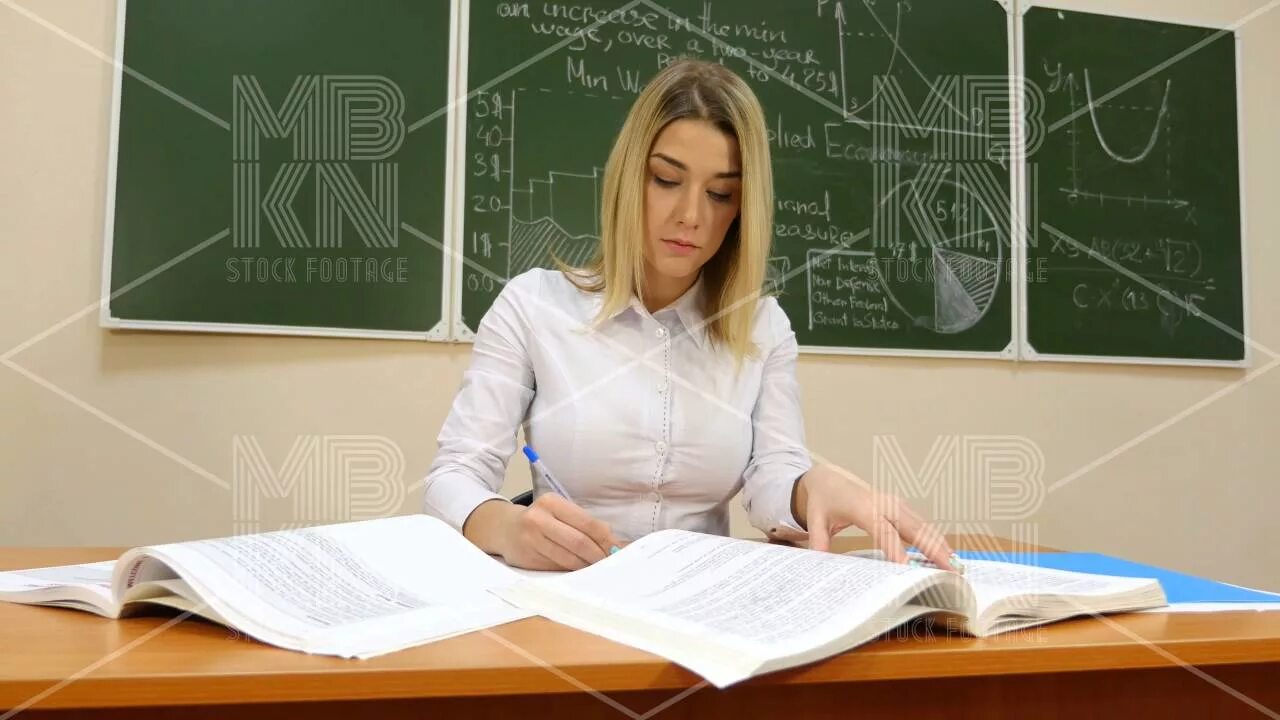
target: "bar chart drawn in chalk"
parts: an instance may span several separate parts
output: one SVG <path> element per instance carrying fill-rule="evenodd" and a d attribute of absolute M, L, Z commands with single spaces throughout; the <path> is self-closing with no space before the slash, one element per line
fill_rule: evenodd
<path fill-rule="evenodd" d="M 508 277 L 513 277 L 533 268 L 547 266 L 556 258 L 569 265 L 577 267 L 585 265 L 591 258 L 599 241 L 598 211 L 591 214 L 589 223 L 579 215 L 564 209 L 597 208 L 602 174 L 601 168 L 594 168 L 591 175 L 551 171 L 546 174 L 546 179 L 529 179 L 525 189 L 510 188 L 511 205 L 510 216 L 510 251 L 508 255 Z M 563 208 L 558 216 L 556 206 Z"/>
<path fill-rule="evenodd" d="M 495 109 L 501 104 L 500 115 L 505 120 L 501 138 L 487 145 L 495 151 L 487 164 L 481 160 L 483 153 L 477 154 L 477 162 L 496 169 L 485 174 L 485 180 L 506 179 L 501 191 L 506 196 L 497 202 L 497 194 L 489 195 L 492 205 L 484 209 L 506 213 L 505 238 L 496 244 L 505 250 L 505 278 L 510 279 L 532 268 L 554 266 L 555 258 L 571 266 L 583 266 L 590 260 L 599 242 L 599 202 L 604 169 L 589 162 L 584 168 L 564 169 L 560 167 L 574 158 L 539 156 L 538 148 L 522 149 L 518 142 L 518 119 L 525 113 L 538 111 L 539 94 L 518 88 L 491 96 L 489 101 Z M 548 105 L 563 104 L 563 96 L 552 103 Z M 551 108 L 550 112 L 563 113 L 562 109 Z"/>

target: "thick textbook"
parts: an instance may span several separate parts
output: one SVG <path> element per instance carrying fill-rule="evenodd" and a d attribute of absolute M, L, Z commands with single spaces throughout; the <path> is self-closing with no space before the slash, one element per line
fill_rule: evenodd
<path fill-rule="evenodd" d="M 928 616 L 975 637 L 1007 632 L 1073 616 L 1158 607 L 1166 600 L 1156 580 L 1093 575 L 982 560 L 966 560 L 964 576 L 939 570 L 679 530 L 653 532 L 588 568 L 570 573 L 517 572 L 479 550 L 443 522 L 421 514 L 368 521 L 136 548 L 112 562 L 0 573 L 0 600 L 81 608 L 109 617 L 125 616 L 148 604 L 166 605 L 228 625 L 264 642 L 304 652 L 364 658 L 536 615 L 662 656 L 724 687 L 756 675 L 815 661 L 848 650 L 917 617 Z"/>
<path fill-rule="evenodd" d="M 488 592 L 520 577 L 476 547 L 447 525 L 424 515 L 406 516 L 134 548 L 115 561 L 0 573 L 0 600 L 75 608 L 112 618 L 135 614 L 154 604 L 175 608 L 232 627 L 263 642 L 296 651 L 346 657 L 369 657 L 530 616 Z"/>
<path fill-rule="evenodd" d="M 967 635 L 989 636 L 1077 616 L 1157 607 L 1166 604 L 1161 585 L 1154 579 L 1108 577 L 979 560 L 965 560 L 965 575 L 924 567 L 912 567 L 851 554 L 842 555 L 676 530 L 667 530 L 648 535 L 593 566 L 557 577 L 531 580 L 493 590 L 514 604 L 561 623 L 660 655 L 693 671 L 722 688 L 752 676 L 801 665 L 844 652 L 919 616 L 930 616 Z"/>

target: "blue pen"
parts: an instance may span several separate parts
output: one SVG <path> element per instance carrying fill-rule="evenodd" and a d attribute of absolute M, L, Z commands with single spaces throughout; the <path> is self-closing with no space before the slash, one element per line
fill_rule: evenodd
<path fill-rule="evenodd" d="M 525 445 L 523 448 L 523 453 L 529 461 L 532 468 L 536 469 L 546 483 L 552 491 L 569 501 L 573 502 L 571 497 L 546 466 L 540 459 L 537 453 L 529 446 Z M 619 547 L 615 545 L 610 548 L 609 553 L 613 554 L 619 551 Z"/>
<path fill-rule="evenodd" d="M 537 453 L 529 446 L 525 445 L 522 451 L 529 461 L 532 467 L 538 471 L 542 478 L 555 493 L 572 502 L 572 499 L 566 490 L 560 484 L 546 466 L 540 459 Z"/>

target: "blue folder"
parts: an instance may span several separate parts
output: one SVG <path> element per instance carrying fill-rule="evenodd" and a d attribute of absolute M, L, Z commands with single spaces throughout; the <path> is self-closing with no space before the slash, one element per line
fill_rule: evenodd
<path fill-rule="evenodd" d="M 1170 604 L 1200 602 L 1280 603 L 1280 594 L 1242 588 L 1166 569 L 1128 561 L 1097 553 L 1060 552 L 1024 553 L 957 551 L 957 555 L 962 559 L 994 560 L 1071 571 L 1113 576 L 1152 578 L 1159 579 Z"/>

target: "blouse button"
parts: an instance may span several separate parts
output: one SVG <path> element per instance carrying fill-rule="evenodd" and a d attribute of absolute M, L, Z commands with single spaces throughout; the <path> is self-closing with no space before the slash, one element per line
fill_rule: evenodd
<path fill-rule="evenodd" d="M 665 442 L 660 441 L 655 444 L 656 449 L 659 454 L 665 453 L 667 446 Z"/>
<path fill-rule="evenodd" d="M 666 329 L 661 327 L 656 330 L 656 335 L 659 337 L 665 337 L 666 333 Z"/>

